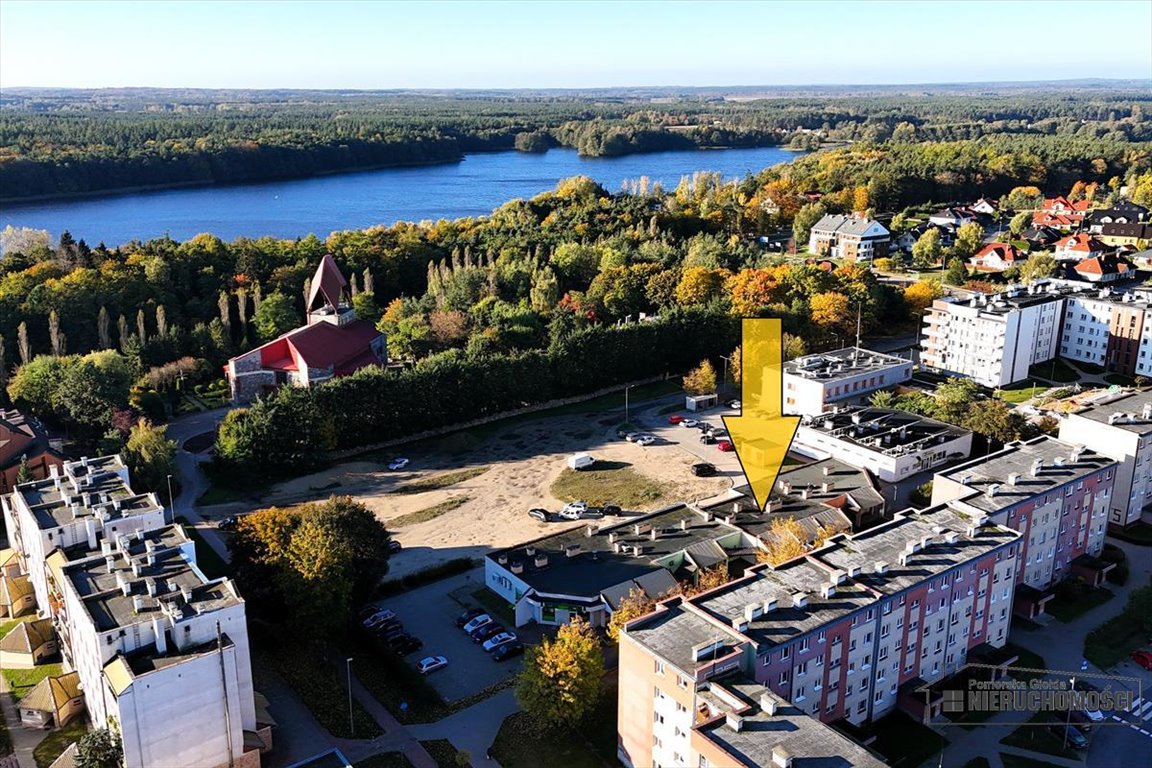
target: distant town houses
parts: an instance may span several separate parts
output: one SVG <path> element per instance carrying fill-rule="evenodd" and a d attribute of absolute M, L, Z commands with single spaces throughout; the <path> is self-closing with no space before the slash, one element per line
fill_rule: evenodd
<path fill-rule="evenodd" d="M 877 221 L 871 218 L 833 214 L 827 214 L 812 227 L 808 247 L 809 252 L 823 256 L 851 261 L 870 261 L 875 258 L 886 256 L 891 238 L 889 230 Z"/>
<path fill-rule="evenodd" d="M 1104 254 L 1108 249 L 1105 244 L 1088 234 L 1080 233 L 1065 237 L 1055 243 L 1053 247 L 1053 254 L 1057 260 L 1078 260 L 1097 257 Z"/>
<path fill-rule="evenodd" d="M 815 416 L 837 405 L 860 404 L 872 393 L 880 389 L 890 388 L 909 380 L 912 375 L 912 360 L 856 347 L 849 347 L 843 349 L 803 356 L 786 362 L 783 367 L 784 413 Z"/>
<path fill-rule="evenodd" d="M 26 466 L 33 479 L 42 479 L 48 475 L 50 467 L 63 465 L 63 456 L 54 441 L 50 439 L 47 431 L 39 421 L 14 409 L 0 409 L 0 496 L 11 492 L 22 467 Z"/>
<path fill-rule="evenodd" d="M 1149 222 L 1149 212 L 1147 208 L 1128 201 L 1121 201 L 1111 207 L 1092 210 L 1086 214 L 1083 224 L 1083 230 L 1094 234 L 1102 233 L 1104 227 L 1110 225 L 1129 225 Z"/>
<path fill-rule="evenodd" d="M 347 282 L 330 254 L 325 254 L 312 279 L 307 309 L 307 323 L 229 361 L 225 369 L 233 403 L 243 404 L 286 384 L 307 388 L 339 376 L 349 375 L 362 368 L 387 363 L 386 337 L 369 322 L 357 319 Z"/>
<path fill-rule="evenodd" d="M 974 270 L 985 272 L 1002 272 L 1012 267 L 1019 267 L 1027 258 L 1027 254 L 1011 243 L 993 242 L 986 244 L 974 255 L 970 258 L 969 263 Z"/>
<path fill-rule="evenodd" d="M 1104 284 L 1127 280 L 1133 277 L 1136 269 L 1133 263 L 1124 257 L 1114 254 L 1089 258 L 1068 265 L 1072 273 L 1069 277 L 1094 283 Z"/>
<path fill-rule="evenodd" d="M 965 224 L 974 222 L 978 220 L 979 216 L 975 211 L 965 207 L 949 207 L 933 213 L 929 216 L 928 221 L 929 224 L 956 229 Z"/>

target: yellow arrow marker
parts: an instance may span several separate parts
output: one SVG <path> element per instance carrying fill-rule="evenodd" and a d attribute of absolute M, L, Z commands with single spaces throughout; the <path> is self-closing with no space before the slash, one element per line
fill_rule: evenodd
<path fill-rule="evenodd" d="M 749 482 L 756 502 L 762 510 L 768 500 L 800 420 L 797 416 L 783 416 L 782 355 L 782 325 L 780 319 L 743 319 L 742 324 L 742 414 L 723 418 L 745 475 Z"/>

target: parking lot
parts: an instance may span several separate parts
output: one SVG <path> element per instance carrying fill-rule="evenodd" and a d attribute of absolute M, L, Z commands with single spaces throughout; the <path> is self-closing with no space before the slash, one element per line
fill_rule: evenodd
<path fill-rule="evenodd" d="M 651 408 L 639 414 L 632 421 L 645 432 L 656 437 L 658 441 L 656 445 L 675 445 L 682 450 L 716 466 L 719 475 L 733 478 L 737 484 L 742 484 L 744 480 L 740 464 L 735 452 L 721 452 L 715 444 L 708 445 L 700 442 L 701 430 L 669 423 L 669 415 L 676 415 L 705 422 L 721 430 L 726 430 L 722 416 L 739 416 L 740 412 L 722 406 L 697 413 L 693 413 L 684 409 L 677 410 L 672 414 L 659 413 L 666 408 Z M 719 440 L 728 439 L 725 433 Z"/>
<path fill-rule="evenodd" d="M 522 667 L 523 656 L 497 663 L 454 624 L 454 619 L 464 608 L 479 605 L 469 596 L 483 586 L 483 569 L 476 569 L 471 572 L 390 598 L 378 601 L 380 605 L 393 610 L 408 632 L 424 642 L 423 649 L 405 656 L 406 661 L 413 667 L 424 657 L 442 655 L 448 659 L 448 666 L 428 674 L 427 680 L 448 703 L 477 693 L 518 673 Z M 529 643 L 539 642 L 539 630 L 530 631 L 531 637 L 527 637 L 513 627 L 505 625 Z M 357 658 L 354 664 L 368 663 Z"/>

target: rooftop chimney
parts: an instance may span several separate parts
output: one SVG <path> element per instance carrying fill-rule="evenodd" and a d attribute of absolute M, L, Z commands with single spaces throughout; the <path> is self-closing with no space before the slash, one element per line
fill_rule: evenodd
<path fill-rule="evenodd" d="M 135 614 L 139 614 L 144 606 L 144 597 L 141 595 L 135 595 L 132 599 L 133 606 L 133 610 Z"/>
<path fill-rule="evenodd" d="M 690 526 L 690 520 L 686 518 L 681 520 L 679 524 L 680 530 L 687 531 Z"/>
<path fill-rule="evenodd" d="M 1120 422 L 1124 417 L 1124 413 L 1113 413 L 1108 416 L 1108 425 L 1114 425 Z"/>
<path fill-rule="evenodd" d="M 1142 408 L 1142 419 L 1147 420 L 1152 419 L 1152 403 L 1145 403 Z"/>
<path fill-rule="evenodd" d="M 167 652 L 167 639 L 163 620 L 161 616 L 155 616 L 152 621 L 153 630 L 158 654 L 163 655 Z"/>
<path fill-rule="evenodd" d="M 808 602 L 808 597 L 806 593 L 802 592 L 797 592 L 792 595 L 793 607 L 796 608 L 803 608 L 807 606 Z"/>
<path fill-rule="evenodd" d="M 1039 477 L 1040 473 L 1044 466 L 1042 458 L 1036 458 L 1032 463 L 1030 472 L 1033 477 Z"/>
<path fill-rule="evenodd" d="M 830 492 L 834 487 L 834 481 L 824 481 L 822 484 L 822 493 L 826 494 Z"/>
<path fill-rule="evenodd" d="M 655 541 L 660 538 L 660 530 L 654 527 L 650 530 L 650 540 Z"/>
<path fill-rule="evenodd" d="M 514 574 L 520 574 L 523 572 L 524 568 L 522 561 L 513 561 L 510 566 L 510 571 Z"/>
<path fill-rule="evenodd" d="M 822 469 L 822 474 L 826 477 L 831 475 L 831 467 L 829 466 L 824 466 Z"/>
<path fill-rule="evenodd" d="M 534 559 L 534 563 L 535 567 L 540 568 L 544 567 L 548 565 L 548 558 L 547 554 L 541 553 L 536 555 Z"/>
<path fill-rule="evenodd" d="M 847 575 L 843 570 L 837 569 L 830 572 L 829 577 L 829 583 L 833 585 L 838 585 L 843 583 Z"/>
<path fill-rule="evenodd" d="M 877 574 L 885 574 L 889 566 L 886 561 L 875 561 L 874 566 L 874 572 Z"/>
<path fill-rule="evenodd" d="M 569 544 L 565 547 L 565 554 L 567 558 L 575 557 L 581 550 L 581 544 L 573 543 Z"/>
<path fill-rule="evenodd" d="M 590 538 L 594 536 L 598 531 L 598 527 L 594 525 L 590 525 L 586 527 L 586 537 Z"/>
<path fill-rule="evenodd" d="M 155 597 L 157 593 L 157 584 L 155 578 L 146 578 L 145 581 L 146 589 L 149 596 Z"/>
<path fill-rule="evenodd" d="M 774 716 L 776 712 L 778 704 L 777 700 L 767 692 L 761 694 L 759 702 L 762 712 L 769 716 Z"/>
<path fill-rule="evenodd" d="M 116 579 L 117 585 L 123 596 L 127 596 L 131 594 L 131 584 L 124 573 L 121 571 L 116 573 Z"/>
<path fill-rule="evenodd" d="M 756 602 L 745 606 L 744 611 L 744 617 L 746 621 L 751 622 L 761 617 L 762 613 L 762 606 Z"/>
<path fill-rule="evenodd" d="M 986 491 L 986 495 L 990 498 L 996 496 L 1000 488 L 1000 484 L 993 483 L 987 487 Z"/>
<path fill-rule="evenodd" d="M 619 536 L 619 532 L 610 532 L 608 535 L 608 543 L 613 544 L 617 543 Z"/>
<path fill-rule="evenodd" d="M 810 495 L 810 490 L 807 486 L 800 491 L 800 498 L 803 500 L 808 500 Z"/>
<path fill-rule="evenodd" d="M 1019 473 L 1010 473 L 1007 478 L 1007 481 L 1010 486 L 1016 486 L 1018 482 L 1020 477 Z"/>
<path fill-rule="evenodd" d="M 858 577 L 861 571 L 861 567 L 857 565 L 853 565 L 848 567 L 847 573 L 847 577 L 854 579 Z"/>
<path fill-rule="evenodd" d="M 772 768 L 792 768 L 792 756 L 782 745 L 773 745 L 771 753 L 771 762 Z"/>
<path fill-rule="evenodd" d="M 823 599 L 828 599 L 836 594 L 836 586 L 831 584 L 826 584 L 821 586 L 820 594 Z"/>
<path fill-rule="evenodd" d="M 956 543 L 958 537 L 957 533 L 953 531 L 948 531 L 950 532 L 945 533 L 944 538 L 945 543 L 950 544 Z"/>
<path fill-rule="evenodd" d="M 738 732 L 742 731 L 744 719 L 741 715 L 731 712 L 726 714 L 726 725 L 732 730 Z"/>
<path fill-rule="evenodd" d="M 1074 445 L 1070 452 L 1070 461 L 1074 463 L 1078 462 L 1082 456 L 1085 449 L 1084 445 Z"/>
<path fill-rule="evenodd" d="M 525 552 L 526 556 L 531 557 L 535 555 L 536 551 L 535 546 L 531 545 L 527 545 L 525 548 Z"/>
<path fill-rule="evenodd" d="M 767 598 L 763 603 L 763 613 L 765 614 L 770 613 L 776 610 L 778 605 L 778 602 L 776 598 Z"/>

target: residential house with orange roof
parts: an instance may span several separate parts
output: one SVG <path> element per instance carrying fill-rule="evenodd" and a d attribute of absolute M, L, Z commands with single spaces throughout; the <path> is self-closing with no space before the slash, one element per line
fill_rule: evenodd
<path fill-rule="evenodd" d="M 1079 260 L 1096 257 L 1104 254 L 1108 249 L 1106 245 L 1089 234 L 1080 233 L 1068 236 L 1060 240 L 1054 245 L 1053 254 L 1057 260 Z"/>
<path fill-rule="evenodd" d="M 1130 278 L 1135 275 L 1135 267 L 1129 260 L 1110 254 L 1081 260 L 1070 267 L 1076 278 L 1095 283 L 1110 283 Z"/>
<path fill-rule="evenodd" d="M 62 454 L 52 445 L 46 430 L 36 419 L 25 415 L 15 409 L 0 409 L 0 496 L 11 492 L 22 464 L 26 464 L 33 479 L 42 479 L 48 476 L 50 466 L 62 466 L 64 459 Z"/>
<path fill-rule="evenodd" d="M 1002 272 L 1013 266 L 1018 266 L 1026 260 L 1027 255 L 1013 244 L 998 242 L 986 243 L 969 261 L 974 270 L 988 272 Z"/>

